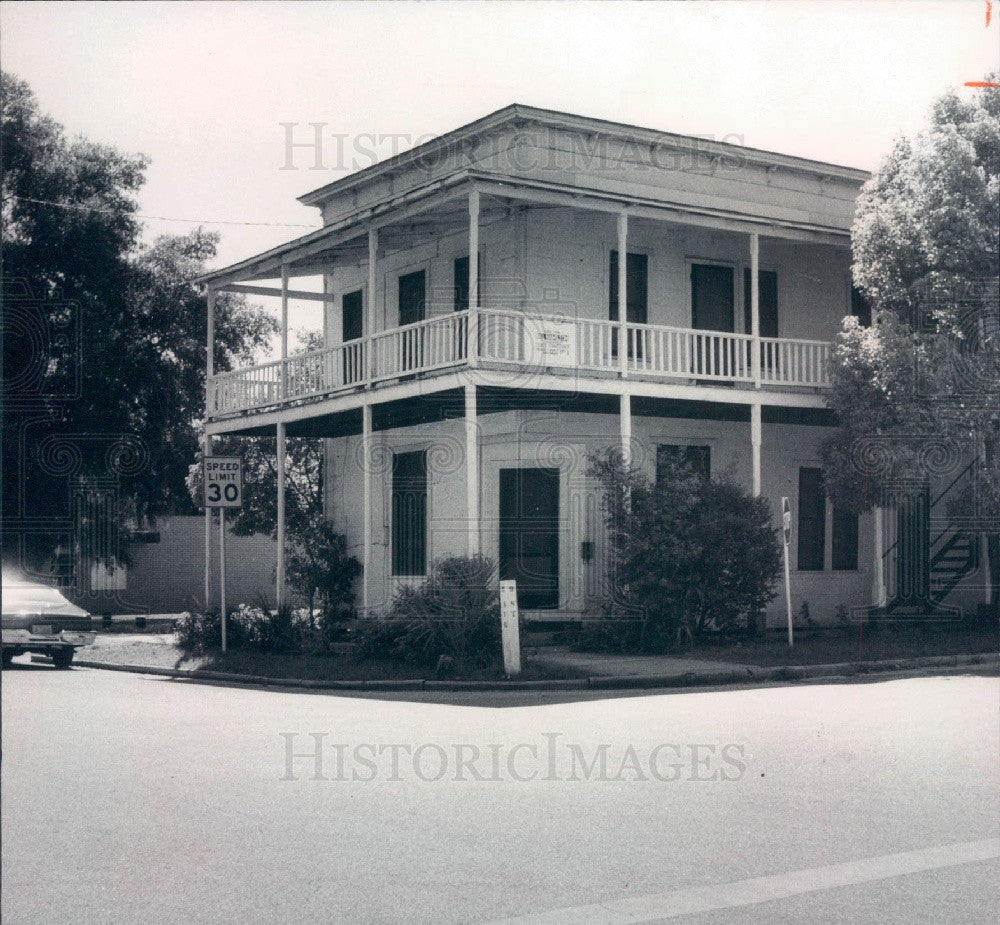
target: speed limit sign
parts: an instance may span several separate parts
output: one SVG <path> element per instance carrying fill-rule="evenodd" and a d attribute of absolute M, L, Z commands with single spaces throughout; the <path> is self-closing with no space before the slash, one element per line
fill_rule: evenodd
<path fill-rule="evenodd" d="M 205 507 L 237 508 L 242 506 L 243 485 L 242 472 L 242 460 L 238 457 L 206 457 L 204 462 Z"/>

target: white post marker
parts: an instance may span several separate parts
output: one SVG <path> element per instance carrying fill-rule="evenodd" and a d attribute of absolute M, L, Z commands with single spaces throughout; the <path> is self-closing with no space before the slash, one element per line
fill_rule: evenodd
<path fill-rule="evenodd" d="M 208 457 L 204 458 L 204 488 L 206 509 L 219 508 L 220 534 L 220 611 L 222 646 L 222 651 L 226 652 L 227 644 L 226 589 L 225 508 L 241 508 L 243 483 L 242 470 L 242 460 L 238 457 Z"/>
<path fill-rule="evenodd" d="M 782 511 L 783 544 L 784 554 L 784 569 L 788 641 L 789 647 L 793 647 L 794 643 L 793 636 L 793 624 L 790 585 L 789 545 L 791 530 L 791 515 L 788 497 L 781 497 Z"/>
<path fill-rule="evenodd" d="M 521 673 L 521 658 L 519 632 L 519 619 L 516 586 L 516 581 L 508 580 L 499 582 L 500 592 L 502 643 L 505 673 L 509 678 Z"/>

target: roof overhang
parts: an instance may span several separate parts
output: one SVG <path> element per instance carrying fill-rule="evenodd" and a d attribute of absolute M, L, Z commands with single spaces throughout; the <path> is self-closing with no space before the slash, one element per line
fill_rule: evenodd
<path fill-rule="evenodd" d="M 406 151 L 298 197 L 303 205 L 320 206 L 329 198 L 413 165 L 433 160 L 445 153 L 468 144 L 475 138 L 509 125 L 537 125 L 632 143 L 640 143 L 685 153 L 695 151 L 702 156 L 721 159 L 738 159 L 768 168 L 774 168 L 860 184 L 870 177 L 869 171 L 704 138 L 673 133 L 632 125 L 518 104 L 512 104 Z"/>

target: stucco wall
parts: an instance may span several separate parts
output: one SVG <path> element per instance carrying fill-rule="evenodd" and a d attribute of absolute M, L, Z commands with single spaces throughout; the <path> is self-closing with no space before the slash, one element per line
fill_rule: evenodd
<path fill-rule="evenodd" d="M 514 411 L 480 416 L 481 541 L 483 554 L 498 559 L 499 470 L 506 467 L 554 467 L 560 469 L 560 609 L 573 614 L 593 609 L 602 592 L 607 551 L 599 491 L 587 474 L 589 455 L 619 441 L 619 425 L 616 415 L 543 411 Z M 387 606 L 395 586 L 388 573 L 390 534 L 389 496 L 391 453 L 428 449 L 428 560 L 466 551 L 464 426 L 460 420 L 376 433 L 376 462 L 372 478 L 374 558 L 371 577 L 371 606 L 377 610 Z M 643 417 L 633 416 L 634 457 L 652 476 L 657 443 L 702 443 L 711 446 L 713 474 L 728 475 L 745 486 L 750 486 L 750 435 L 748 422 Z M 807 601 L 813 619 L 831 622 L 839 605 L 849 608 L 869 605 L 872 582 L 872 518 L 861 518 L 858 571 L 797 571 L 794 519 L 791 547 L 793 609 Z M 762 487 L 771 504 L 774 524 L 780 522 L 780 497 L 788 496 L 796 510 L 799 466 L 819 466 L 819 444 L 826 430 L 818 426 L 763 424 Z M 347 534 L 354 554 L 361 558 L 362 520 L 362 476 L 358 437 L 329 440 L 332 480 L 328 508 L 338 528 Z M 778 625 L 784 617 L 784 598 L 781 594 L 768 609 L 769 621 Z M 593 560 L 582 561 L 581 542 L 595 543 Z M 828 512 L 825 562 L 830 563 L 831 526 Z"/>

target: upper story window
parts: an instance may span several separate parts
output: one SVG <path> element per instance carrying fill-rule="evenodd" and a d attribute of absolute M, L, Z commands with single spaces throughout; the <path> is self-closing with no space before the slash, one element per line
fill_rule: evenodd
<path fill-rule="evenodd" d="M 778 312 L 777 276 L 776 271 L 758 271 L 759 312 L 759 330 L 762 337 L 775 338 L 779 337 Z M 751 273 L 749 268 L 744 268 L 744 332 L 748 334 L 752 332 L 751 305 Z"/>
<path fill-rule="evenodd" d="M 399 326 L 411 324 L 424 320 L 426 316 L 426 274 L 424 269 L 399 276 L 398 284 Z"/>
<path fill-rule="evenodd" d="M 856 286 L 852 284 L 851 289 L 851 314 L 858 318 L 859 322 L 866 327 L 870 327 L 872 322 L 872 315 L 871 304 L 863 293 Z"/>
<path fill-rule="evenodd" d="M 692 327 L 696 329 L 730 332 L 734 332 L 734 275 L 732 266 L 709 264 L 692 264 L 691 269 L 691 289 Z"/>
<path fill-rule="evenodd" d="M 363 335 L 363 293 L 361 289 L 344 294 L 342 298 L 342 342 L 346 343 L 350 341 L 360 339 Z"/>
<path fill-rule="evenodd" d="M 462 311 L 470 307 L 469 294 L 469 280 L 470 262 L 468 254 L 454 259 L 454 311 Z M 481 270 L 481 261 L 477 256 L 478 266 Z"/>

